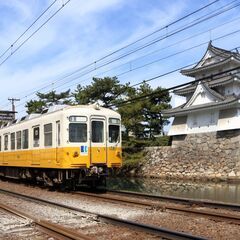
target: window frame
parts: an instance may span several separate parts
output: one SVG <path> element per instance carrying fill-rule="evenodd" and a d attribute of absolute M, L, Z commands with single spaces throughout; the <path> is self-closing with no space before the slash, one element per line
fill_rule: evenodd
<path fill-rule="evenodd" d="M 121 134 L 120 129 L 120 125 L 116 124 L 109 124 L 108 127 L 108 142 L 111 144 L 115 144 L 120 142 L 120 136 Z M 110 127 L 118 127 L 118 136 L 116 141 L 110 141 Z"/>
<path fill-rule="evenodd" d="M 26 129 L 22 130 L 22 149 L 28 149 L 29 147 L 29 129 Z"/>
<path fill-rule="evenodd" d="M 98 120 L 99 119 L 95 119 L 91 121 L 91 142 L 95 144 L 100 144 L 105 143 L 105 133 L 104 135 L 105 129 L 105 121 L 100 119 Z M 93 130 L 93 124 L 94 122 L 98 122 L 102 124 L 102 137 L 101 141 L 96 141 L 94 135 L 95 132 Z M 96 129 L 95 127 L 94 130 L 97 129 L 99 129 L 99 125 Z"/>
<path fill-rule="evenodd" d="M 32 138 L 33 144 L 32 142 L 33 148 L 36 148 L 40 147 L 40 133 L 41 129 L 40 131 L 40 125 L 36 125 L 38 126 L 33 126 L 32 129 Z M 35 138 L 35 129 L 38 129 L 38 138 Z"/>
<path fill-rule="evenodd" d="M 22 149 L 22 132 L 21 131 L 17 131 L 16 134 L 16 149 L 18 150 Z M 19 140 L 20 138 L 20 142 Z"/>
<path fill-rule="evenodd" d="M 4 137 L 4 151 L 8 151 L 9 149 L 9 134 L 5 134 Z M 7 141 L 6 142 L 6 140 L 7 140 Z M 6 143 L 7 143 L 7 144 L 6 145 Z"/>
<path fill-rule="evenodd" d="M 44 139 L 44 147 L 52 147 L 53 145 L 53 125 L 52 123 L 48 123 L 43 125 L 44 129 L 43 127 Z M 46 131 L 46 127 L 48 126 L 51 126 L 51 130 L 50 131 Z M 51 136 L 48 140 L 47 137 L 49 136 Z M 48 143 L 49 140 L 49 145 Z"/>
<path fill-rule="evenodd" d="M 16 134 L 17 133 L 14 132 L 10 133 L 10 148 L 11 150 L 15 150 L 16 148 Z"/>
<path fill-rule="evenodd" d="M 71 122 L 69 123 L 68 132 L 68 138 L 70 143 L 87 143 L 88 141 L 88 128 L 87 130 L 88 124 L 85 122 Z M 86 140 L 84 141 L 72 141 L 70 135 L 70 129 L 71 127 L 69 126 L 73 126 L 75 125 L 84 125 L 85 127 L 86 133 L 85 138 L 86 136 Z M 80 140 L 82 140 L 81 138 Z"/>

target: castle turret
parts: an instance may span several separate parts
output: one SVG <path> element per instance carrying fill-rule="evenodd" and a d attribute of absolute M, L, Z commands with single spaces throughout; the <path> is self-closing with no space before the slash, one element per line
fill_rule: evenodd
<path fill-rule="evenodd" d="M 189 69 L 182 70 L 181 73 L 186 76 L 201 80 L 183 88 L 174 91 L 175 94 L 186 98 L 186 103 L 178 107 L 167 110 L 162 113 L 166 117 L 175 117 L 169 132 L 169 135 L 180 135 L 194 133 L 200 133 L 236 129 L 240 129 L 240 54 L 237 52 L 229 51 L 213 46 L 211 42 L 210 42 L 204 55 L 200 61 L 193 67 Z M 235 69 L 239 67 L 239 71 Z"/>

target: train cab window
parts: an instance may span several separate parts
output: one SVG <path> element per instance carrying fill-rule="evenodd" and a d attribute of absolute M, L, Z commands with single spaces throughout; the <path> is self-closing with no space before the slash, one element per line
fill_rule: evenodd
<path fill-rule="evenodd" d="M 28 149 L 28 129 L 26 129 L 22 131 L 22 148 L 24 149 Z"/>
<path fill-rule="evenodd" d="M 112 143 L 117 143 L 119 141 L 120 135 L 120 119 L 114 118 L 109 118 L 109 132 L 108 130 L 109 134 L 109 142 Z"/>
<path fill-rule="evenodd" d="M 87 142 L 87 124 L 85 123 L 70 123 L 69 126 L 69 141 L 72 142 Z"/>
<path fill-rule="evenodd" d="M 17 131 L 19 132 L 16 132 L 17 145 L 17 149 L 21 149 L 21 140 L 22 142 L 21 135 L 21 131 Z"/>
<path fill-rule="evenodd" d="M 97 143 L 102 143 L 104 140 L 103 121 L 92 121 L 92 142 Z"/>
<path fill-rule="evenodd" d="M 52 146 L 52 125 L 51 123 L 49 124 L 44 125 L 44 146 Z"/>
<path fill-rule="evenodd" d="M 40 132 L 40 128 L 38 127 L 34 127 L 33 130 L 33 147 L 39 147 Z"/>
<path fill-rule="evenodd" d="M 5 135 L 4 138 L 4 150 L 8 150 L 8 145 L 9 139 L 8 135 Z"/>
<path fill-rule="evenodd" d="M 117 143 L 119 141 L 120 131 L 120 126 L 118 125 L 109 125 L 109 142 L 112 143 Z"/>
<path fill-rule="evenodd" d="M 11 150 L 15 150 L 15 133 L 11 133 Z"/>

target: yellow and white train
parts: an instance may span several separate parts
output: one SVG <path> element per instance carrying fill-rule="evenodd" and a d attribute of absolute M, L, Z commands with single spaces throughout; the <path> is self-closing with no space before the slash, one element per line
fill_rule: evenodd
<path fill-rule="evenodd" d="M 6 177 L 21 179 L 30 179 L 39 182 L 43 182 L 47 185 L 57 185 L 73 187 L 84 182 L 89 182 L 96 185 L 105 183 L 105 179 L 110 169 L 119 168 L 122 164 L 121 139 L 121 119 L 119 114 L 112 110 L 94 105 L 63 106 L 57 105 L 45 110 L 40 114 L 32 114 L 4 125 L 0 130 L 0 175 Z"/>

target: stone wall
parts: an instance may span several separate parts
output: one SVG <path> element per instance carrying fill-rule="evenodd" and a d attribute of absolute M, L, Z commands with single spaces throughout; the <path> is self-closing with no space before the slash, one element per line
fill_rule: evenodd
<path fill-rule="evenodd" d="M 172 146 L 166 147 L 150 147 L 145 149 L 145 159 L 146 161 L 140 168 L 139 174 L 148 177 L 170 178 L 177 179 L 216 180 L 240 180 L 240 130 L 231 130 L 229 131 L 217 132 L 185 135 L 176 137 L 173 138 Z"/>

